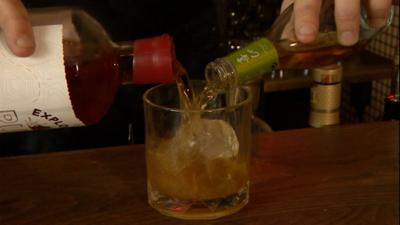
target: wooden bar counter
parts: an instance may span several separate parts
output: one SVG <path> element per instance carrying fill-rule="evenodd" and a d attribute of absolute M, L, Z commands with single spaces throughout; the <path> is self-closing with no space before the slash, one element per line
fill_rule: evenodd
<path fill-rule="evenodd" d="M 260 134 L 255 137 L 251 170 L 251 181 L 250 202 L 246 207 L 236 214 L 220 219 L 208 221 L 187 221 L 166 217 L 153 210 L 147 203 L 144 145 L 136 145 L 74 151 L 26 156 L 0 158 L 0 225 L 9 225 L 155 225 L 159 224 L 166 225 L 216 224 L 227 225 L 374 225 L 395 225 L 399 223 L 399 122 L 378 122 L 361 124 L 336 126 L 317 129 L 302 129 Z"/>

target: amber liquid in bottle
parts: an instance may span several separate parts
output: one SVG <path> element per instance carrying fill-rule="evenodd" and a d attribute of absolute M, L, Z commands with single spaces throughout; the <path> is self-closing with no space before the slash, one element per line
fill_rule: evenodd
<path fill-rule="evenodd" d="M 72 42 L 64 41 L 64 50 L 65 54 L 64 58 L 66 77 L 70 97 L 74 112 L 78 119 L 80 119 L 84 124 L 89 125 L 98 122 L 106 113 L 112 104 L 118 89 L 121 84 L 121 74 L 120 61 L 122 58 L 117 54 L 110 53 L 105 55 L 101 54 L 95 56 L 96 58 L 86 62 L 81 60 L 80 49 L 85 47 L 78 43 Z"/>
<path fill-rule="evenodd" d="M 284 69 L 306 69 L 319 67 L 328 65 L 333 64 L 349 56 L 362 49 L 366 44 L 360 42 L 353 46 L 344 46 L 337 44 L 328 45 L 327 47 L 311 50 L 307 49 L 296 51 L 291 50 L 281 46 L 288 46 L 288 44 L 282 43 L 277 44 L 276 48 L 279 53 L 279 68 Z"/>

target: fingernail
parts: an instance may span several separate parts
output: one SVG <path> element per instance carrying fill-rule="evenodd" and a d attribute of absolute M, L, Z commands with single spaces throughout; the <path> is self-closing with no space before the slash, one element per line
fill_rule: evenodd
<path fill-rule="evenodd" d="M 375 28 L 379 28 L 383 27 L 386 23 L 387 19 L 383 18 L 373 18 L 375 19 L 370 19 L 369 21 L 369 25 Z"/>
<path fill-rule="evenodd" d="M 19 38 L 16 42 L 17 47 L 26 48 L 30 48 L 34 47 L 34 43 L 32 39 L 27 37 L 23 37 Z"/>
<path fill-rule="evenodd" d="M 346 45 L 352 45 L 356 43 L 358 38 L 354 32 L 352 31 L 345 31 L 340 33 L 340 38 L 339 36 L 341 44 Z"/>
<path fill-rule="evenodd" d="M 310 25 L 303 25 L 299 30 L 299 35 L 305 36 L 314 35 L 316 31 L 316 28 L 314 26 Z"/>

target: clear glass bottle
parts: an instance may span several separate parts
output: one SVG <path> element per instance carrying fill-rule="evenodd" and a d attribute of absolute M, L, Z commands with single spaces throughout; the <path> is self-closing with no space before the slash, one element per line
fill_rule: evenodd
<path fill-rule="evenodd" d="M 228 85 L 241 85 L 261 78 L 265 75 L 270 73 L 274 68 L 285 69 L 305 69 L 327 65 L 335 63 L 340 59 L 342 59 L 366 45 L 373 37 L 385 28 L 391 23 L 393 14 L 393 8 L 385 27 L 375 28 L 368 25 L 368 16 L 364 4 L 361 5 L 362 11 L 360 18 L 360 25 L 359 42 L 353 46 L 343 46 L 338 43 L 334 15 L 334 0 L 323 0 L 321 8 L 319 32 L 314 42 L 307 44 L 300 43 L 296 38 L 294 32 L 293 9 L 293 4 L 286 9 L 276 20 L 267 33 L 265 37 L 260 38 L 238 50 L 224 57 L 217 59 L 206 66 L 205 73 L 206 79 L 215 86 L 223 89 Z"/>
<path fill-rule="evenodd" d="M 101 25 L 90 15 L 81 9 L 75 8 L 45 8 L 31 10 L 29 14 L 34 27 L 36 50 L 32 56 L 27 58 L 15 57 L 8 49 L 0 33 L 0 55 L 4 55 L 0 60 L 0 126 L 0 132 L 8 132 L 49 128 L 55 128 L 87 125 L 96 123 L 105 115 L 112 103 L 120 85 L 126 83 L 159 83 L 174 82 L 174 68 L 175 58 L 174 49 L 171 37 L 167 35 L 162 35 L 158 37 L 118 43 L 113 42 Z"/>

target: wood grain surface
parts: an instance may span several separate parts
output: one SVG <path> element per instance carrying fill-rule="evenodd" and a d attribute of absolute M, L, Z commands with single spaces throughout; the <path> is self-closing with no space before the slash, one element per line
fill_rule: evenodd
<path fill-rule="evenodd" d="M 184 221 L 161 215 L 147 204 L 146 195 L 146 182 L 143 145 L 137 145 L 26 156 L 0 158 L 0 225 L 129 225 L 138 224 L 161 225 L 196 224 L 248 225 L 399 225 L 399 122 L 381 122 L 364 124 L 335 126 L 317 129 L 303 129 L 261 134 L 255 137 L 251 170 L 251 187 L 249 204 L 238 213 L 221 219 L 208 221 Z"/>

